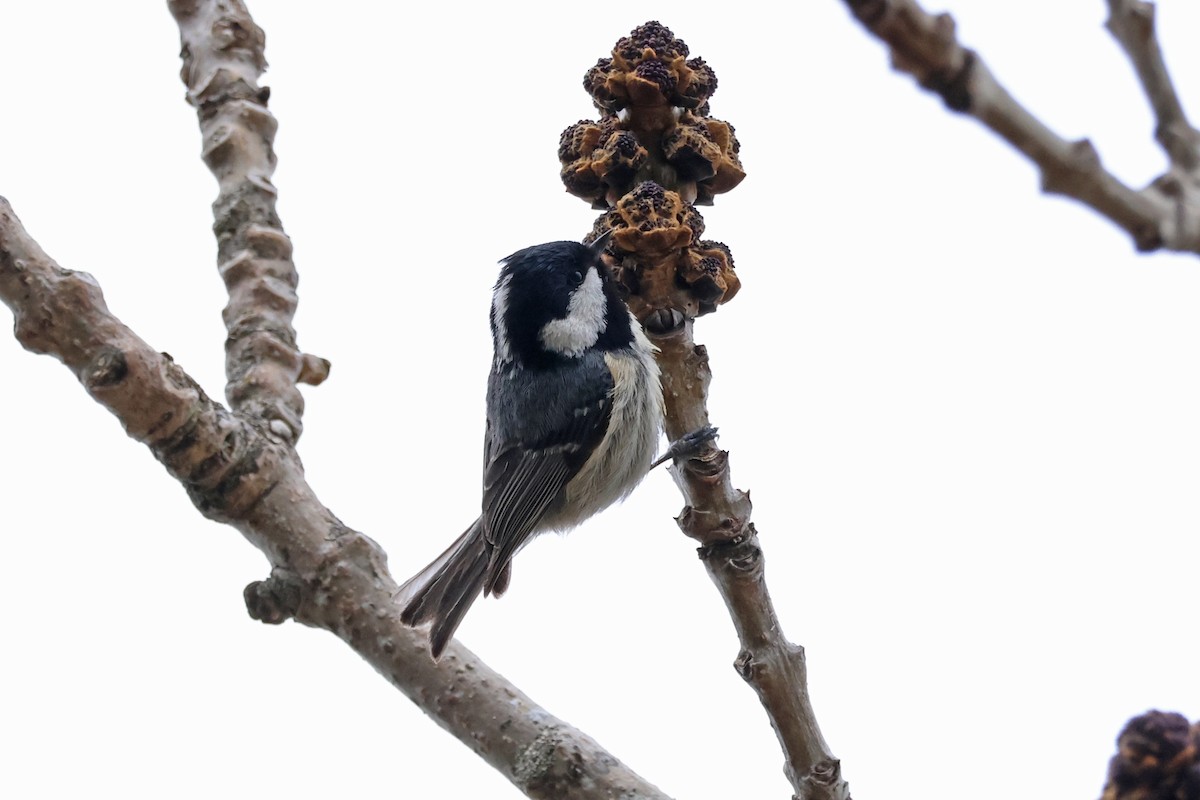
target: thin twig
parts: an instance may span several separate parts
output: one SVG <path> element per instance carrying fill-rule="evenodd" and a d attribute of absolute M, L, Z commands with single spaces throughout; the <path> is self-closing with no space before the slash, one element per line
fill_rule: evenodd
<path fill-rule="evenodd" d="M 948 14 L 930 15 L 914 0 L 842 0 L 862 25 L 889 47 L 894 68 L 912 75 L 923 88 L 939 94 L 949 109 L 973 116 L 1020 151 L 1041 169 L 1043 192 L 1066 195 L 1094 209 L 1129 233 L 1140 252 L 1162 248 L 1184 252 L 1200 253 L 1200 186 L 1167 174 L 1141 191 L 1130 188 L 1103 167 L 1095 147 L 1086 139 L 1072 142 L 1062 138 L 1020 104 L 997 80 L 980 56 L 957 41 L 954 21 Z"/>
<path fill-rule="evenodd" d="M 219 182 L 219 195 L 213 205 L 219 269 L 230 296 L 223 315 L 228 332 L 226 351 L 227 397 L 233 410 L 263 420 L 274 434 L 293 443 L 302 433 L 303 400 L 296 383 L 320 384 L 328 374 L 329 362 L 298 351 L 292 321 L 297 305 L 298 276 L 292 260 L 292 247 L 275 210 L 276 190 L 271 181 L 276 162 L 273 143 L 277 122 L 267 108 L 269 91 L 257 82 L 266 65 L 264 54 L 265 37 L 240 0 L 217 3 L 194 0 L 171 0 L 168 5 L 180 28 L 182 44 L 182 78 L 188 89 L 187 100 L 196 108 L 203 139 L 203 158 Z"/>
<path fill-rule="evenodd" d="M 1194 175 L 1200 167 L 1200 133 L 1189 123 L 1167 68 L 1156 36 L 1154 4 L 1140 0 L 1107 0 L 1110 15 L 1105 25 L 1124 50 L 1135 70 L 1156 118 L 1156 138 L 1165 150 L 1173 166 Z"/>
<path fill-rule="evenodd" d="M 289 618 L 334 632 L 435 720 L 532 798 L 594 800 L 618 797 L 657 799 L 665 796 L 582 733 L 545 711 L 465 648 L 452 642 L 439 664 L 429 659 L 424 636 L 401 624 L 392 598 L 398 588 L 387 570 L 385 554 L 373 540 L 344 526 L 314 495 L 293 448 L 265 435 L 260 428 L 208 398 L 195 382 L 167 356 L 154 350 L 108 311 L 98 284 L 89 274 L 61 269 L 25 231 L 8 202 L 0 197 L 0 299 L 14 311 L 16 339 L 27 349 L 59 358 L 74 373 L 92 397 L 114 414 L 133 438 L 149 447 L 206 517 L 232 525 L 267 555 L 273 566 L 272 578 L 246 588 L 251 611 L 269 623 Z"/>

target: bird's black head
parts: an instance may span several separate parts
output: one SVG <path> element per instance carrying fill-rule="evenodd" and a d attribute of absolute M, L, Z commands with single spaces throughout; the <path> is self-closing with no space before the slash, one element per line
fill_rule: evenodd
<path fill-rule="evenodd" d="M 494 291 L 491 322 L 497 358 L 502 362 L 515 361 L 527 366 L 546 366 L 564 358 L 575 358 L 592 349 L 611 350 L 629 346 L 632 341 L 631 321 L 626 307 L 617 292 L 600 257 L 607 236 L 590 245 L 567 241 L 552 242 L 523 249 L 506 258 Z"/>

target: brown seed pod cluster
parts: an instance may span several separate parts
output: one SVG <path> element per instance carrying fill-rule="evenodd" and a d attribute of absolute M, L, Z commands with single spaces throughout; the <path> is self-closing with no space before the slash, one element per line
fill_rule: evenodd
<path fill-rule="evenodd" d="M 585 75 L 584 86 L 591 94 L 596 105 L 603 113 L 614 113 L 630 106 L 655 106 L 666 105 L 700 110 L 716 90 L 718 80 L 711 68 L 700 58 L 685 60 L 689 54 L 688 46 L 658 21 L 650 21 L 634 29 L 629 36 L 619 39 L 610 58 L 602 58 Z"/>
<path fill-rule="evenodd" d="M 739 157 L 739 146 L 732 125 L 708 116 L 708 100 L 718 85 L 714 71 L 700 58 L 687 59 L 688 46 L 661 23 L 650 21 L 619 40 L 610 57 L 601 59 L 585 75 L 584 86 L 603 115 L 600 121 L 583 120 L 565 130 L 560 139 L 561 176 L 568 191 L 600 208 L 615 205 L 615 200 L 646 179 L 679 189 L 691 203 L 711 204 L 714 196 L 734 188 L 745 176 Z"/>
<path fill-rule="evenodd" d="M 560 175 L 567 190 L 572 194 L 591 202 L 594 208 L 608 208 L 614 200 L 634 185 L 636 176 L 649 161 L 650 155 L 635 133 L 622 127 L 616 116 L 607 116 L 599 122 L 583 120 L 566 129 L 560 136 L 559 157 L 562 167 Z"/>
<path fill-rule="evenodd" d="M 608 229 L 614 232 L 608 248 L 612 273 L 634 314 L 656 333 L 665 333 L 681 324 L 684 317 L 696 317 L 714 311 L 718 305 L 731 299 L 740 287 L 729 248 L 719 242 L 700 238 L 704 231 L 704 220 L 693 206 L 684 202 L 679 194 L 647 180 L 620 199 L 616 207 L 598 219 L 594 227 L 592 239 Z"/>
<path fill-rule="evenodd" d="M 731 299 L 740 287 L 729 248 L 718 242 L 700 239 L 705 225 L 694 205 L 710 205 L 715 195 L 735 188 L 745 176 L 739 158 L 739 144 L 731 124 L 709 117 L 709 99 L 718 86 L 715 73 L 701 58 L 690 58 L 687 45 L 662 24 L 651 20 L 618 41 L 609 57 L 601 59 L 585 75 L 584 86 L 603 115 L 599 121 L 581 120 L 561 133 L 559 148 L 562 181 L 569 192 L 608 212 L 596 221 L 593 237 L 611 229 L 615 233 L 608 247 L 613 273 L 635 315 L 652 331 L 667 332 Z"/>
<path fill-rule="evenodd" d="M 1118 738 L 1118 753 L 1110 760 L 1108 778 L 1101 800 L 1200 800 L 1200 723 L 1189 725 L 1188 720 L 1180 714 L 1156 711 L 1151 711 L 1130 720 Z"/>
<path fill-rule="evenodd" d="M 694 204 L 711 205 L 715 195 L 729 191 L 738 185 L 745 176 L 738 157 L 739 144 L 735 136 L 733 127 L 727 123 L 710 117 L 697 118 L 687 114 L 682 116 L 677 125 L 663 134 L 662 145 L 667 162 L 674 166 L 680 178 L 696 184 Z"/>

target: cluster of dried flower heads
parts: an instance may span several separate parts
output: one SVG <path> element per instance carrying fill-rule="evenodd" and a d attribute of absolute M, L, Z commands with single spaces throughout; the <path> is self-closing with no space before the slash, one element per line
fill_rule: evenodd
<path fill-rule="evenodd" d="M 708 116 L 710 98 L 718 85 L 714 71 L 700 58 L 688 59 L 688 47 L 662 24 L 652 21 L 638 27 L 616 43 L 611 58 L 603 58 L 585 74 L 584 83 L 602 117 L 599 121 L 583 120 L 565 129 L 560 140 L 561 177 L 568 191 L 607 211 L 597 221 L 592 235 L 613 229 L 613 272 L 633 311 L 652 332 L 663 333 L 730 300 L 740 287 L 729 249 L 723 243 L 701 239 L 705 224 L 694 205 L 711 205 L 714 196 L 736 187 L 745 176 L 738 155 L 739 145 L 731 125 Z"/>
<path fill-rule="evenodd" d="M 1186 718 L 1176 713 L 1150 711 L 1129 721 L 1118 738 L 1118 752 L 1110 761 L 1108 780 L 1101 800 L 1200 800 L 1200 722 L 1190 725 Z"/>

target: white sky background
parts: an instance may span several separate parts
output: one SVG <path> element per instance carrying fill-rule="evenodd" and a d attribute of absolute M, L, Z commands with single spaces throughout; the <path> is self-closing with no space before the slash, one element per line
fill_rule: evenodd
<path fill-rule="evenodd" d="M 339 517 L 382 543 L 400 580 L 438 554 L 477 514 L 490 291 L 499 258 L 533 242 L 584 236 L 596 212 L 562 191 L 555 157 L 560 130 L 595 113 L 580 84 L 583 73 L 637 23 L 660 18 L 719 74 L 713 114 L 736 125 L 748 178 L 704 213 L 710 236 L 731 246 L 744 287 L 736 300 L 696 326 L 715 370 L 710 406 L 738 486 L 752 491 L 772 589 L 788 637 L 808 648 L 811 696 L 856 797 L 1098 797 L 1114 737 L 1128 717 L 1153 706 L 1200 717 L 1195 624 L 1200 482 L 1200 265 L 1194 257 L 1136 256 L 1125 234 L 1083 207 L 1039 195 L 1037 173 L 998 139 L 889 70 L 884 52 L 835 0 L 784 4 L 555 4 L 552 11 L 448 4 L 253 2 L 250 8 L 267 32 L 282 217 L 301 273 L 300 344 L 334 363 L 328 384 L 310 389 L 301 452 L 316 492 Z M 0 797 L 254 797 L 521 796 L 328 634 L 292 624 L 270 629 L 246 618 L 241 588 L 268 573 L 263 557 L 231 529 L 201 519 L 173 479 L 58 364 L 0 339 L 4 646 L 0 667 Z M 178 74 L 178 33 L 163 3 L 5 3 L 0 12 L 0 186 L 30 231 L 59 263 L 95 274 L 113 311 L 155 347 L 170 352 L 215 398 L 223 395 L 222 303 L 209 205 L 217 193 Z M 730 667 L 739 647 L 719 597 L 673 520 L 682 501 L 664 469 L 629 500 L 564 539 L 548 536 L 519 555 L 509 596 L 477 604 L 460 630 L 464 642 L 523 689 L 676 798 L 788 797 L 779 748 L 755 697 Z M 1102 0 L 946 0 L 962 34 L 1013 93 L 1063 136 L 1092 138 L 1110 169 L 1140 187 L 1163 169 L 1147 106 L 1122 54 L 1104 30 Z M 1185 104 L 1200 95 L 1199 6 L 1161 0 L 1160 32 Z"/>

